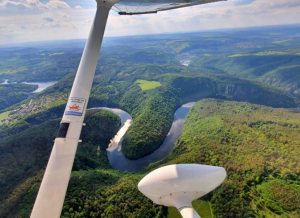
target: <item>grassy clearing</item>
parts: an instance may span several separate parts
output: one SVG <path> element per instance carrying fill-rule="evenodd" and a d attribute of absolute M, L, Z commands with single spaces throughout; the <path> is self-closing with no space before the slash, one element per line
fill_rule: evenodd
<path fill-rule="evenodd" d="M 161 83 L 156 81 L 151 81 L 141 80 L 137 80 L 135 83 L 139 85 L 142 90 L 142 91 L 156 88 L 157 87 L 161 86 Z"/>
<path fill-rule="evenodd" d="M 283 55 L 288 54 L 284 52 L 272 51 L 264 51 L 266 52 L 261 52 L 255 53 L 255 55 L 260 56 L 277 55 Z"/>
<path fill-rule="evenodd" d="M 64 54 L 64 52 L 61 52 L 57 53 L 49 54 L 49 56 L 62 55 Z"/>
<path fill-rule="evenodd" d="M 6 119 L 8 116 L 10 112 L 11 111 L 7 111 L 0 114 L 0 121 Z"/>
<path fill-rule="evenodd" d="M 214 216 L 213 217 L 213 212 L 211 208 L 211 203 L 206 201 L 200 200 L 196 200 L 192 202 L 192 204 L 195 209 L 200 216 L 202 218 L 213 218 Z"/>
<path fill-rule="evenodd" d="M 249 56 L 252 54 L 236 54 L 228 56 L 229 57 L 238 57 Z"/>
<path fill-rule="evenodd" d="M 274 41 L 271 43 L 277 44 L 284 43 L 292 40 L 289 39 L 287 40 L 278 41 Z"/>
<path fill-rule="evenodd" d="M 14 74 L 18 71 L 14 70 L 8 70 L 4 71 L 1 71 L 1 74 Z"/>
<path fill-rule="evenodd" d="M 29 69 L 25 66 L 23 66 L 19 68 L 16 70 L 19 72 L 27 71 L 25 70 Z"/>
<path fill-rule="evenodd" d="M 289 53 L 274 51 L 264 51 L 260 52 L 251 54 L 236 54 L 228 56 L 229 57 L 235 57 L 250 56 L 262 56 L 277 55 L 286 55 Z"/>
<path fill-rule="evenodd" d="M 175 46 L 173 50 L 178 53 L 182 50 L 190 46 L 189 42 L 177 42 L 176 47 Z"/>

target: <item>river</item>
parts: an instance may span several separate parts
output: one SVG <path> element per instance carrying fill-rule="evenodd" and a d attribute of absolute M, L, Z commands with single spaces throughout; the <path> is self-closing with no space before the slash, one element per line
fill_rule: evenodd
<path fill-rule="evenodd" d="M 189 66 L 190 62 L 190 60 L 187 60 L 180 63 L 185 66 Z"/>
<path fill-rule="evenodd" d="M 8 79 L 4 79 L 4 82 L 0 84 L 8 84 Z"/>
<path fill-rule="evenodd" d="M 38 88 L 32 92 L 31 93 L 30 95 L 31 97 L 33 93 L 34 94 L 38 93 L 42 91 L 50 86 L 51 86 L 57 83 L 59 81 L 49 81 L 47 82 L 22 82 L 23 84 L 38 85 Z M 1 84 L 14 84 L 17 82 L 8 83 L 8 79 L 5 79 L 3 83 L 0 83 Z"/>
<path fill-rule="evenodd" d="M 103 107 L 93 108 L 88 109 L 105 109 L 111 111 L 120 116 L 122 126 L 116 135 L 111 141 L 107 149 L 107 153 L 110 164 L 116 169 L 123 171 L 132 172 L 138 172 L 144 169 L 151 163 L 153 163 L 163 159 L 171 153 L 175 145 L 176 141 L 180 136 L 182 132 L 184 125 L 185 118 L 188 113 L 190 109 L 196 102 L 191 102 L 186 104 L 185 104 L 176 110 L 171 128 L 164 141 L 162 145 L 156 150 L 151 154 L 143 158 L 136 160 L 130 160 L 126 158 L 123 154 L 121 150 L 122 146 L 122 141 L 123 137 L 128 129 L 132 123 L 132 117 L 128 113 L 124 111 L 119 109 Z"/>
<path fill-rule="evenodd" d="M 51 86 L 58 82 L 59 81 L 51 81 L 47 82 L 22 82 L 23 84 L 38 85 L 38 89 L 37 89 L 31 93 L 38 93 L 42 91 L 50 86 Z"/>

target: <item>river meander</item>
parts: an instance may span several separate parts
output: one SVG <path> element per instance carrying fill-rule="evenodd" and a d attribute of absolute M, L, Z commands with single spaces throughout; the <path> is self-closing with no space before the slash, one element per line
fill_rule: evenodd
<path fill-rule="evenodd" d="M 167 156 L 171 153 L 175 145 L 176 141 L 180 136 L 182 132 L 184 125 L 185 118 L 188 113 L 190 109 L 196 102 L 192 102 L 185 104 L 176 110 L 171 128 L 164 141 L 162 145 L 156 150 L 151 154 L 143 158 L 136 160 L 130 160 L 126 158 L 123 154 L 121 150 L 122 146 L 122 141 L 123 137 L 133 121 L 131 116 L 126 112 L 120 109 L 103 107 L 93 108 L 89 109 L 103 109 L 111 111 L 116 114 L 120 116 L 121 120 L 121 128 L 112 140 L 107 149 L 107 153 L 110 164 L 116 169 L 123 171 L 132 172 L 138 172 L 146 168 L 150 164 L 161 160 Z"/>

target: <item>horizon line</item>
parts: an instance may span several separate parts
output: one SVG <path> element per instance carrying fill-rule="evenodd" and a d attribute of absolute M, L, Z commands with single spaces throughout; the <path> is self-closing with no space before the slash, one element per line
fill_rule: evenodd
<path fill-rule="evenodd" d="M 107 38 L 123 38 L 135 36 L 151 36 L 160 35 L 179 34 L 192 33 L 209 32 L 230 30 L 247 29 L 257 28 L 274 27 L 293 26 L 300 26 L 300 23 L 292 23 L 290 24 L 279 24 L 271 25 L 251 26 L 246 26 L 227 28 L 207 29 L 203 30 L 191 31 L 168 32 L 147 34 L 125 35 L 121 36 L 106 36 L 102 39 L 104 40 Z M 87 38 L 72 38 L 68 39 L 62 39 L 50 40 L 30 41 L 17 43 L 5 44 L 0 44 L 0 48 L 4 48 L 5 47 L 7 48 L 12 47 L 16 47 L 18 46 L 23 47 L 27 44 L 43 43 L 52 42 L 60 42 L 76 40 L 87 40 Z"/>

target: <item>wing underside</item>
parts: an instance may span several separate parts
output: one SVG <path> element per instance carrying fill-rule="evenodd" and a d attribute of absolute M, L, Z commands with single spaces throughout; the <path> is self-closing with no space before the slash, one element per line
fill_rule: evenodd
<path fill-rule="evenodd" d="M 178 0 L 180 1 L 172 0 L 123 0 L 114 5 L 112 9 L 122 15 L 129 15 L 140 14 L 155 13 L 159 11 L 169 10 L 179 8 L 210 3 L 221 1 L 225 1 L 223 0 Z"/>

